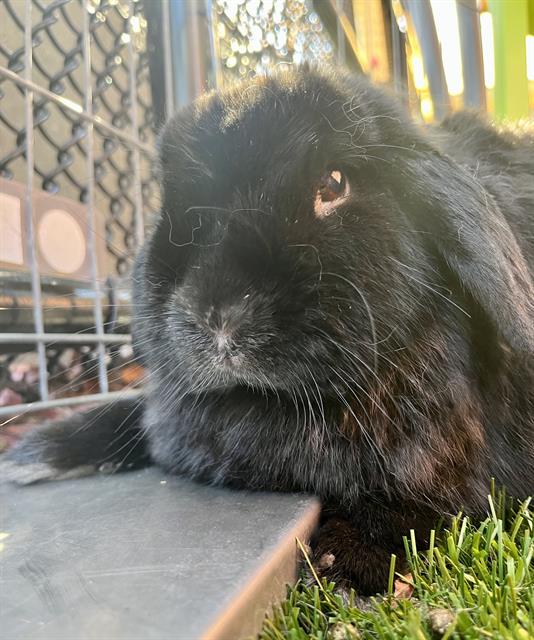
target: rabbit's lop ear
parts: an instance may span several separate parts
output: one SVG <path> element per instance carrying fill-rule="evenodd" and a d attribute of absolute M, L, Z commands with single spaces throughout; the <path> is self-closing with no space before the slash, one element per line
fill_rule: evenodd
<path fill-rule="evenodd" d="M 520 247 L 507 221 L 492 196 L 466 171 L 448 158 L 436 153 L 423 158 L 411 159 L 405 164 L 408 180 L 401 189 L 406 205 L 406 214 L 412 219 L 414 226 L 424 232 L 464 288 L 481 307 L 493 322 L 496 329 L 512 348 L 527 353 L 534 354 L 534 281 Z"/>

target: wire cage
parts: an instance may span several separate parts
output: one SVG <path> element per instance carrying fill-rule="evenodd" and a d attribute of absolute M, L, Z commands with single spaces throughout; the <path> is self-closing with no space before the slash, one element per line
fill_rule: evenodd
<path fill-rule="evenodd" d="M 164 79 L 165 58 L 154 56 L 149 45 L 148 31 L 164 34 L 161 11 L 150 14 L 150 0 L 0 0 L 0 200 L 0 416 L 14 416 L 32 409 L 46 409 L 114 397 L 119 389 L 137 381 L 138 372 L 121 373 L 121 366 L 130 360 L 128 324 L 130 302 L 127 280 L 135 250 L 142 240 L 145 220 L 158 205 L 158 193 L 151 173 L 157 122 L 152 91 L 165 92 L 162 82 L 154 88 L 153 75 Z"/>

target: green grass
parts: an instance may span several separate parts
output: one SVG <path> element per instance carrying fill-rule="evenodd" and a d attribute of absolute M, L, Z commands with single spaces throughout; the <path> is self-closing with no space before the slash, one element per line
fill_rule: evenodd
<path fill-rule="evenodd" d="M 365 611 L 355 606 L 355 594 L 351 594 L 348 605 L 335 591 L 335 585 L 324 580 L 307 587 L 302 581 L 288 591 L 288 597 L 265 622 L 260 640 L 348 639 L 381 639 L 394 640 L 402 638 L 419 640 L 440 638 L 460 639 L 479 639 L 488 638 L 521 640 L 534 639 L 534 514 L 529 501 L 515 505 L 500 495 L 489 499 L 489 516 L 481 523 L 474 523 L 460 514 L 453 521 L 450 527 L 437 536 L 432 533 L 429 550 L 418 550 L 412 537 L 404 541 L 413 579 L 413 596 L 408 599 L 395 599 L 392 594 L 395 575 L 393 559 L 388 596 L 372 599 Z"/>

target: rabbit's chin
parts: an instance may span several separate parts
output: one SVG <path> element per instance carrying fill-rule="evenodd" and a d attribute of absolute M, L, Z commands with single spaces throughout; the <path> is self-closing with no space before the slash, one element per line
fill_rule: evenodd
<path fill-rule="evenodd" d="M 198 368 L 190 373 L 195 391 L 206 392 L 226 391 L 241 388 L 259 392 L 269 388 L 274 391 L 277 387 L 277 381 L 275 376 L 268 376 L 263 372 L 250 365 L 243 354 L 237 354 L 227 357 L 215 357 L 203 367 L 203 371 L 200 374 Z"/>
<path fill-rule="evenodd" d="M 247 365 L 244 354 L 237 354 L 233 356 L 218 358 L 214 361 L 212 369 L 213 377 L 213 387 L 221 389 L 239 387 L 245 387 L 252 388 L 264 386 L 270 384 L 269 380 L 255 372 Z"/>
<path fill-rule="evenodd" d="M 275 394 L 293 394 L 302 388 L 303 384 L 311 384 L 322 392 L 328 392 L 328 383 L 320 377 L 319 372 L 314 372 L 312 379 L 310 372 L 299 371 L 298 365 L 294 367 L 282 366 L 278 367 L 274 365 L 267 370 L 250 359 L 244 354 L 236 354 L 235 356 L 223 358 L 215 357 L 208 362 L 205 362 L 200 371 L 198 366 L 191 369 L 187 384 L 191 386 L 190 390 L 203 393 L 231 391 L 240 389 L 263 395 L 267 392 L 271 392 Z"/>

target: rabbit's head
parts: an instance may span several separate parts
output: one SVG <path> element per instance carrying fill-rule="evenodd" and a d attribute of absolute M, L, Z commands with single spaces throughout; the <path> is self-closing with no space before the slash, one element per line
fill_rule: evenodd
<path fill-rule="evenodd" d="M 360 389 L 429 325 L 470 313 L 463 305 L 474 305 L 514 348 L 532 351 L 534 342 L 534 290 L 525 262 L 509 227 L 493 201 L 468 173 L 448 157 L 406 116 L 393 98 L 363 79 L 303 68 L 248 82 L 224 92 L 206 95 L 171 119 L 160 137 L 162 208 L 142 256 L 143 285 L 139 288 L 136 327 L 149 368 L 175 372 L 182 388 L 200 391 L 239 385 L 290 393 L 305 388 L 308 394 L 337 396 L 343 379 Z"/>

